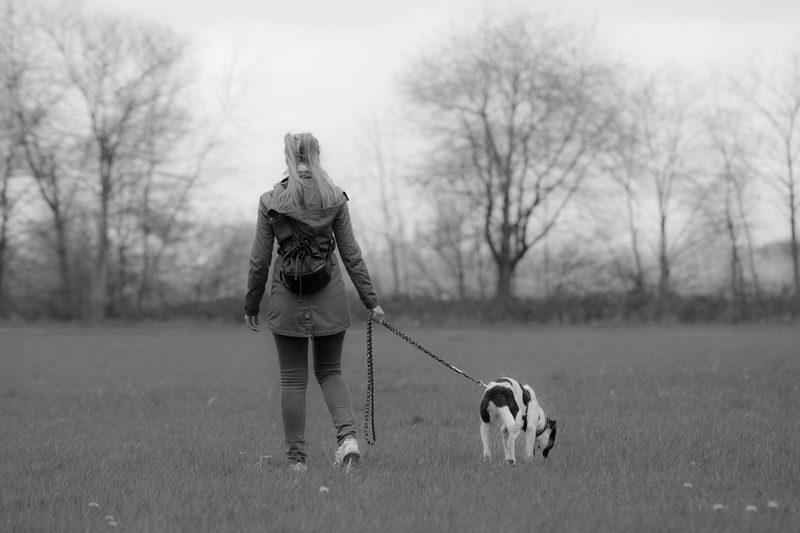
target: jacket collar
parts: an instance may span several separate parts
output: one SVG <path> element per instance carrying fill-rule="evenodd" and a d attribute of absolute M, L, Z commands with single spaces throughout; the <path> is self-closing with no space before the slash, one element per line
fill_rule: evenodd
<path fill-rule="evenodd" d="M 268 211 L 274 211 L 300 220 L 309 215 L 323 213 L 329 211 L 336 210 L 342 205 L 347 202 L 347 197 L 342 191 L 341 201 L 325 208 L 309 208 L 287 211 L 282 211 L 277 204 L 277 197 L 286 187 L 288 180 L 288 176 L 276 184 L 267 207 Z M 309 188 L 311 195 L 316 196 L 317 205 L 319 205 L 318 191 Z M 308 178 L 310 178 L 310 173 L 305 168 Z M 307 177 L 300 173 L 301 180 Z M 312 196 L 311 203 L 314 204 L 314 199 Z M 305 166 L 301 165 L 298 170 Z"/>

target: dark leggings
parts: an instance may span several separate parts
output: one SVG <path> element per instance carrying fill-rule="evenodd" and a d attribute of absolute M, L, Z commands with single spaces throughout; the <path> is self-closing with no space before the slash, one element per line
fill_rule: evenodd
<path fill-rule="evenodd" d="M 304 433 L 305 429 L 306 407 L 305 397 L 308 380 L 308 337 L 293 337 L 274 334 L 279 359 L 281 394 L 281 411 L 288 457 L 291 462 L 305 462 L 306 457 Z M 321 388 L 334 425 L 337 433 L 337 443 L 341 444 L 346 437 L 356 434 L 350 391 L 341 373 L 341 362 L 342 350 L 345 332 L 337 334 L 312 338 L 313 365 L 315 377 Z"/>

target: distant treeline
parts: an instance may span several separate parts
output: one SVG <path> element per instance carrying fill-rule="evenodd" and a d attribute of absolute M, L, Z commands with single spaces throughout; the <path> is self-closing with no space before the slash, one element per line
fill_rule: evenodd
<path fill-rule="evenodd" d="M 387 312 L 387 319 L 397 326 L 496 324 L 556 324 L 560 325 L 618 323 L 726 323 L 791 321 L 797 315 L 791 295 L 772 295 L 753 302 L 735 302 L 724 295 L 672 295 L 668 303 L 663 303 L 654 294 L 640 293 L 595 292 L 591 293 L 534 298 L 490 299 L 444 299 L 420 296 L 391 296 L 382 300 L 382 306 Z M 114 319 L 171 321 L 176 320 L 201 320 L 234 322 L 243 320 L 242 298 L 232 296 L 211 300 L 192 302 L 169 306 L 143 313 L 131 312 L 119 315 Z M 368 315 L 355 294 L 351 294 L 351 313 L 354 324 L 366 321 Z M 43 307 L 13 317 L 19 319 L 46 319 L 53 318 Z"/>

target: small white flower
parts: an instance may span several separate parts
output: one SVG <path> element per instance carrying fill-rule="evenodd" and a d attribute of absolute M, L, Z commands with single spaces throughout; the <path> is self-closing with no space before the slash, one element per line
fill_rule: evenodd
<path fill-rule="evenodd" d="M 324 494 L 329 492 L 329 488 L 325 486 L 320 486 L 319 488 L 319 492 Z"/>
<path fill-rule="evenodd" d="M 118 523 L 116 521 L 112 520 L 110 521 L 109 521 L 107 525 L 111 527 L 117 527 L 118 525 Z"/>
<path fill-rule="evenodd" d="M 717 503 L 712 506 L 712 509 L 715 511 L 720 511 L 724 510 L 725 506 L 725 505 Z"/>
<path fill-rule="evenodd" d="M 216 398 L 215 397 L 211 397 L 207 402 L 208 407 L 209 406 L 214 402 Z"/>
<path fill-rule="evenodd" d="M 778 508 L 779 506 L 778 502 L 773 501 L 769 501 L 767 505 L 768 508 Z"/>
<path fill-rule="evenodd" d="M 89 502 L 88 507 L 93 508 L 98 508 L 100 507 L 99 503 L 95 502 Z"/>
<path fill-rule="evenodd" d="M 683 484 L 683 487 L 686 488 L 691 488 L 694 486 L 690 483 L 687 482 Z"/>
<path fill-rule="evenodd" d="M 750 504 L 745 507 L 745 511 L 748 512 L 755 512 L 759 509 L 754 505 Z"/>
<path fill-rule="evenodd" d="M 114 516 L 110 515 L 106 515 L 105 518 L 106 521 L 115 521 Z"/>

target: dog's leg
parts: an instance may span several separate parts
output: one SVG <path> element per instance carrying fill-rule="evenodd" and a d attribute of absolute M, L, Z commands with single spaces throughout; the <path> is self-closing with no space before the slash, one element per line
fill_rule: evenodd
<path fill-rule="evenodd" d="M 516 464 L 515 453 L 515 443 L 518 436 L 520 432 L 519 429 L 510 429 L 507 434 L 505 441 L 505 455 L 506 463 L 512 466 Z"/>
<path fill-rule="evenodd" d="M 515 448 L 515 441 L 520 430 L 511 414 L 510 410 L 505 406 L 497 410 L 502 422 L 502 435 L 504 447 L 504 454 L 506 463 L 510 465 L 516 464 L 514 446 Z"/>
<path fill-rule="evenodd" d="M 480 432 L 483 448 L 482 457 L 485 459 L 491 459 L 492 454 L 491 451 L 491 425 L 482 421 L 481 422 Z"/>
<path fill-rule="evenodd" d="M 535 432 L 535 425 L 532 432 L 530 424 L 527 429 L 525 439 L 524 457 L 526 462 L 530 462 L 533 458 L 536 441 Z"/>

